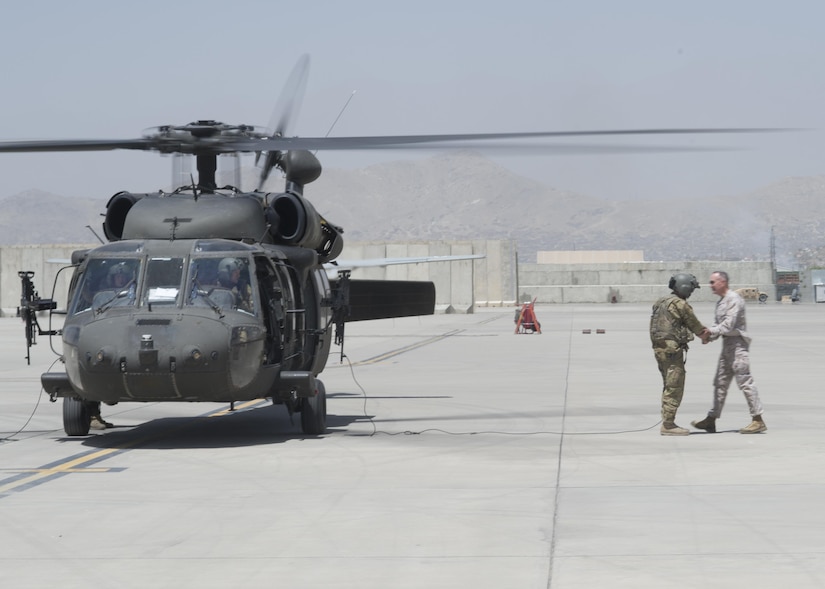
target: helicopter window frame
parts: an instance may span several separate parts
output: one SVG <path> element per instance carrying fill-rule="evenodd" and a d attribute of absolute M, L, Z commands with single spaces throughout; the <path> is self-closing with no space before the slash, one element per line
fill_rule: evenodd
<path fill-rule="evenodd" d="M 288 283 L 285 286 L 282 274 L 278 270 L 275 264 L 265 254 L 259 254 L 254 256 L 255 271 L 257 286 L 261 295 L 261 307 L 270 304 L 270 300 L 277 302 L 277 305 L 270 307 L 274 313 L 274 316 L 282 329 L 286 313 L 285 309 L 288 303 L 291 299 L 290 287 Z M 265 278 L 263 281 L 257 277 L 264 274 Z"/>
<path fill-rule="evenodd" d="M 179 307 L 180 303 L 184 273 L 187 261 L 185 256 L 147 256 L 145 273 L 141 290 L 141 304 L 146 306 L 159 305 Z M 174 284 L 173 276 L 177 270 L 177 285 Z"/>
<path fill-rule="evenodd" d="M 254 262 L 246 252 L 234 251 L 229 252 L 216 250 L 200 253 L 189 257 L 186 275 L 186 295 L 184 302 L 185 307 L 215 306 L 224 311 L 234 311 L 255 317 L 259 316 L 262 303 L 258 294 L 258 284 L 254 272 L 250 271 L 250 267 L 254 267 Z M 222 275 L 219 268 L 220 262 L 227 258 L 232 258 L 238 261 L 240 265 L 239 283 L 231 285 L 226 281 L 227 277 Z M 243 308 L 243 300 L 236 286 L 244 287 L 244 281 L 248 289 L 248 301 L 251 308 Z M 194 273 L 197 271 L 199 275 L 202 269 L 206 269 L 205 281 Z M 205 267 L 200 264 L 204 261 L 215 261 L 214 266 L 210 265 Z M 225 298 L 228 293 L 232 295 L 232 304 L 226 304 L 230 299 Z"/>
<path fill-rule="evenodd" d="M 285 299 L 289 298 L 288 288 L 282 284 L 282 275 L 276 268 L 272 261 L 264 253 L 254 255 L 255 271 L 261 302 L 261 318 L 267 331 L 265 363 L 270 364 L 280 363 L 283 358 L 283 352 L 288 346 L 285 341 L 285 325 L 287 318 L 285 308 Z"/>
<path fill-rule="evenodd" d="M 284 313 L 283 328 L 286 339 L 290 340 L 303 329 L 303 319 L 297 315 L 302 315 L 303 310 L 302 303 L 302 296 L 295 268 L 286 261 L 273 259 L 272 263 L 281 284 L 282 304 Z"/>
<path fill-rule="evenodd" d="M 134 309 L 138 304 L 138 293 L 141 287 L 144 256 L 96 256 L 85 259 L 82 269 L 78 270 L 67 315 L 72 316 L 93 310 L 96 306 L 105 309 L 116 307 L 128 307 Z M 117 285 L 116 276 L 126 275 L 126 281 Z"/>

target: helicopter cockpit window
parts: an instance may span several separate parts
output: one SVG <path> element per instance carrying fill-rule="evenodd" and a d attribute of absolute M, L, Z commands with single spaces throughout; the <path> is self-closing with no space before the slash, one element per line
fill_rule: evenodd
<path fill-rule="evenodd" d="M 70 310 L 70 314 L 74 314 L 95 309 L 102 311 L 112 307 L 134 306 L 140 273 L 140 259 L 108 258 L 90 259 L 80 279 Z"/>
<path fill-rule="evenodd" d="M 189 270 L 189 293 L 186 304 L 196 306 L 206 306 L 222 310 L 235 310 L 252 314 L 257 314 L 257 298 L 251 284 L 248 258 L 223 255 L 225 256 L 204 257 L 192 258 Z"/>
<path fill-rule="evenodd" d="M 150 258 L 148 262 L 144 287 L 143 302 L 151 305 L 160 304 L 174 305 L 178 303 L 183 273 L 183 258 Z"/>

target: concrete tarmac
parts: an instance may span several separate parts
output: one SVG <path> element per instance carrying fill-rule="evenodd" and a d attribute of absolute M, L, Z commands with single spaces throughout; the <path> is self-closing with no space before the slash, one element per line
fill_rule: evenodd
<path fill-rule="evenodd" d="M 263 402 L 239 406 L 232 414 L 218 404 L 123 404 L 103 409 L 115 428 L 76 439 L 63 435 L 61 406 L 40 393 L 39 376 L 55 360 L 46 337 L 39 338 L 27 367 L 22 322 L 0 318 L 0 587 L 184 587 L 533 588 L 774 587 L 819 588 L 825 585 L 825 399 L 820 368 L 825 305 L 768 303 L 748 306 L 753 372 L 765 409 L 766 434 L 742 435 L 736 430 L 750 422 L 743 396 L 733 384 L 718 433 L 666 438 L 659 435 L 661 382 L 647 336 L 650 305 L 555 305 L 536 307 L 543 334 L 514 335 L 513 308 L 483 309 L 472 315 L 442 315 L 348 325 L 344 363 L 335 354 L 322 376 L 328 392 L 329 433 L 317 438 L 303 436 L 282 407 Z M 719 345 L 695 343 L 688 354 L 686 395 L 676 422 L 684 426 L 707 413 Z M 694 305 L 701 320 L 712 319 L 712 303 Z"/>

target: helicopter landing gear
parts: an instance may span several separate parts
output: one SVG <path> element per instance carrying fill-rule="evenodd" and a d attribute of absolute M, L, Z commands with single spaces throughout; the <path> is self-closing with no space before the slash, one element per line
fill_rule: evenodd
<path fill-rule="evenodd" d="M 91 413 L 88 404 L 79 398 L 67 396 L 63 401 L 63 423 L 65 433 L 70 436 L 83 436 L 88 435 L 90 429 L 91 417 Z"/>
<path fill-rule="evenodd" d="M 326 429 L 326 398 L 325 387 L 321 380 L 316 380 L 317 394 L 311 397 L 306 397 L 302 399 L 300 413 L 302 430 L 305 434 L 312 435 L 320 435 L 325 433 Z"/>

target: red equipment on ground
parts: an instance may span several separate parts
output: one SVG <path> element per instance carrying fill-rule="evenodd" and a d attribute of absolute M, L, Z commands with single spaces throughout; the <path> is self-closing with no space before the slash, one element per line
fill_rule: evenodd
<path fill-rule="evenodd" d="M 537 333 L 541 334 L 541 326 L 535 314 L 534 305 L 536 301 L 535 297 L 533 301 L 523 304 L 521 309 L 516 310 L 515 320 L 516 326 L 514 333 Z"/>

